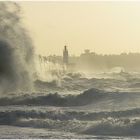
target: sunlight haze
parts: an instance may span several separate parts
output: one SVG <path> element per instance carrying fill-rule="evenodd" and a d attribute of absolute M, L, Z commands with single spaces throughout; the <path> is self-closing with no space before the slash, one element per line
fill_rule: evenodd
<path fill-rule="evenodd" d="M 74 2 L 19 2 L 22 8 L 22 13 L 23 21 L 33 40 L 36 50 L 37 54 L 47 55 L 54 54 L 58 55 L 62 55 L 62 50 L 65 44 L 67 45 L 71 55 L 80 55 L 85 49 L 89 49 L 97 53 L 110 54 L 116 54 L 124 52 L 140 52 L 140 2 L 94 2 L 96 1 L 90 2 Z"/>

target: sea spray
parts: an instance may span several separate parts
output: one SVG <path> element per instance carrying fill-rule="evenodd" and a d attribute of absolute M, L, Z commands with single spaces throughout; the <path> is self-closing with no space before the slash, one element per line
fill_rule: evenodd
<path fill-rule="evenodd" d="M 16 4 L 18 3 L 10 2 L 0 2 L 0 93 L 4 92 L 16 90 L 24 90 L 29 91 L 32 87 L 32 83 L 33 63 L 33 48 L 31 40 L 26 31 L 22 26 L 20 20 L 20 9 L 19 5 Z"/>

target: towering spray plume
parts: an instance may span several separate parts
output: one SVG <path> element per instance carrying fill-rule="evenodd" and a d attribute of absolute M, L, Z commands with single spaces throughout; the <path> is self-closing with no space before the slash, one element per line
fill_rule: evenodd
<path fill-rule="evenodd" d="M 33 67 L 32 69 L 33 63 L 33 48 L 30 37 L 29 37 L 27 33 L 22 26 L 20 22 L 20 18 L 19 13 L 20 13 L 20 9 L 19 5 L 16 4 L 18 3 L 10 2 L 0 2 L 0 92 L 10 90 L 20 89 L 23 90 L 28 90 L 31 88 L 32 80 L 32 75 Z"/>

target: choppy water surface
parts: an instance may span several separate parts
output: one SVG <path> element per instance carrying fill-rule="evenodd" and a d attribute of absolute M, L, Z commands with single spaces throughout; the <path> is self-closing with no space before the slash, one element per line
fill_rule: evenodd
<path fill-rule="evenodd" d="M 0 138 L 81 138 L 104 139 L 135 139 L 140 138 L 140 92 L 139 88 L 140 82 L 139 73 L 103 73 L 101 74 L 97 74 L 96 77 L 93 75 L 87 78 L 85 75 L 77 74 L 68 74 L 61 79 L 61 86 L 56 84 L 55 85 L 55 81 L 49 82 L 40 81 L 36 81 L 35 84 L 36 90 L 30 94 L 29 92 L 25 93 L 21 92 L 17 93 L 8 93 L 1 96 L 0 101 Z"/>

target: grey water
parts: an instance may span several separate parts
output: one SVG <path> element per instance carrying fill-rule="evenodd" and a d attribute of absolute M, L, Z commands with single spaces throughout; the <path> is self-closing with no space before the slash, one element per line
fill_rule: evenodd
<path fill-rule="evenodd" d="M 140 78 L 136 78 L 139 73 L 136 74 L 132 73 L 128 73 L 129 77 L 125 76 L 120 73 L 103 74 L 110 75 L 110 78 L 101 78 L 102 73 L 100 74 L 100 78 L 94 77 L 87 78 L 82 75 L 76 76 L 78 74 L 73 72 L 73 76 L 67 75 L 71 81 L 65 83 L 65 77 L 62 81 L 62 90 L 59 86 L 59 92 L 56 92 L 58 88 L 56 85 L 52 86 L 47 86 L 52 82 L 40 82 L 42 81 L 35 82 L 37 92 L 29 93 L 31 92 L 18 93 L 14 92 L 1 96 L 0 101 L 0 137 L 3 138 L 75 138 L 110 139 L 135 139 L 140 138 L 140 95 L 139 88 Z M 39 92 L 40 88 L 40 85 L 43 90 Z M 76 86 L 73 90 L 73 83 Z M 133 84 L 130 82 L 133 78 Z M 66 91 L 74 91 L 70 92 L 66 93 Z M 123 78 L 118 79 L 118 76 Z M 50 87 L 50 91 L 47 90 Z M 15 133 L 18 131 L 20 133 Z M 73 93 L 76 91 L 76 94 Z M 113 87 L 112 89 L 109 87 Z"/>
<path fill-rule="evenodd" d="M 20 8 L 16 3 L 2 2 L 0 4 L 0 138 L 14 138 L 12 139 L 21 138 L 65 138 L 90 139 L 88 138 L 97 139 L 140 139 L 140 73 L 136 72 L 101 72 L 97 73 L 75 72 L 68 72 L 62 75 L 49 74 L 45 71 L 40 74 L 40 77 L 33 76 L 35 68 L 33 43 L 27 32 L 20 22 Z M 51 78 L 49 80 L 44 78 L 44 75 Z"/>

